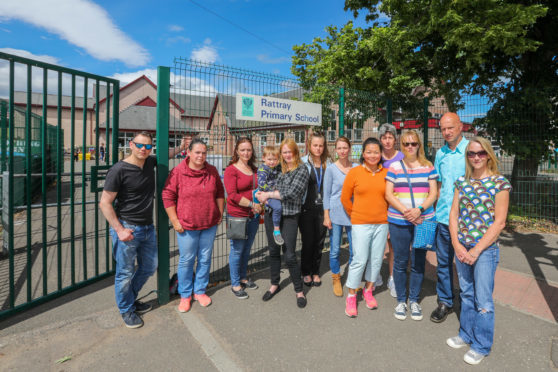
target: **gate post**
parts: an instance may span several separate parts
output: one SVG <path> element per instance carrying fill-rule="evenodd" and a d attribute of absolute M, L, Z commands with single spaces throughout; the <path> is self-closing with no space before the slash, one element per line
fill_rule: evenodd
<path fill-rule="evenodd" d="M 392 124 L 393 122 L 392 102 L 391 98 L 387 98 L 386 104 L 387 118 L 387 123 Z"/>
<path fill-rule="evenodd" d="M 427 155 L 429 154 L 428 141 L 428 133 L 429 127 L 428 129 L 429 107 L 429 101 L 428 97 L 425 97 L 423 101 L 423 132 L 424 130 L 423 139 L 423 144 L 426 156 L 429 160 L 433 160 Z"/>
<path fill-rule="evenodd" d="M 344 134 L 344 121 L 345 101 L 345 91 L 343 86 L 339 90 L 339 136 L 343 136 Z"/>
<path fill-rule="evenodd" d="M 157 210 L 156 223 L 158 246 L 158 267 L 157 278 L 158 300 L 160 305 L 168 303 L 170 299 L 169 288 L 170 269 L 169 264 L 169 224 L 167 215 L 162 201 L 161 194 L 163 188 L 169 172 L 169 110 L 170 88 L 170 67 L 159 66 L 157 70 L 158 81 L 157 88 L 157 124 L 156 128 L 157 162 Z"/>

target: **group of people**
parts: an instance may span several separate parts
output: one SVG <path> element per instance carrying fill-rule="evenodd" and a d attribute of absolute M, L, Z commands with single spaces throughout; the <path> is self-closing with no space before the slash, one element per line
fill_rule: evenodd
<path fill-rule="evenodd" d="M 351 141 L 343 136 L 335 141 L 335 161 L 331 162 L 325 137 L 319 133 L 308 134 L 308 154 L 302 158 L 295 140 L 287 138 L 277 147 L 269 146 L 264 149 L 262 163 L 258 168 L 251 139 L 245 137 L 238 139 L 222 182 L 217 169 L 206 161 L 207 145 L 198 138 L 169 151 L 170 156 L 187 148 L 185 159 L 171 171 L 162 192 L 164 207 L 176 232 L 179 251 L 178 276 L 179 312 L 189 312 L 193 300 L 205 307 L 212 303 L 207 293 L 213 245 L 217 230 L 226 210 L 226 218 L 240 221 L 245 236 L 230 239 L 229 265 L 232 295 L 239 299 L 249 298 L 247 290 L 258 289 L 257 284 L 247 275 L 250 252 L 263 214 L 269 250 L 270 284 L 262 299 L 269 302 L 280 290 L 281 252 L 287 266 L 294 289 L 297 306 L 303 309 L 307 303 L 304 286 L 320 286 L 322 282 L 320 270 L 322 253 L 327 232 L 330 238 L 329 262 L 334 295 L 342 297 L 340 250 L 344 229 L 348 236 L 349 254 L 345 314 L 351 318 L 358 315 L 358 290 L 362 287 L 362 299 L 368 309 L 379 307 L 373 292 L 383 283 L 380 271 L 387 247 L 390 275 L 387 282 L 391 295 L 397 299 L 394 314 L 395 319 L 405 320 L 408 312 L 414 321 L 424 318 L 419 303 L 425 268 L 426 249 L 412 248 L 416 228 L 427 221 L 436 221 L 437 285 L 438 305 L 429 318 L 434 322 L 443 322 L 454 309 L 453 264 L 455 254 L 461 293 L 460 333 L 446 342 L 452 348 L 471 347 L 464 357 L 466 363 L 477 364 L 490 352 L 494 331 L 494 308 L 492 296 L 495 272 L 499 256 L 498 237 L 505 224 L 511 185 L 498 171 L 498 162 L 489 142 L 479 136 L 468 140 L 462 135 L 462 124 L 457 114 L 447 113 L 440 119 L 440 129 L 447 144 L 436 153 L 435 165 L 425 158 L 425 150 L 418 133 L 413 130 L 404 131 L 399 139 L 400 151 L 396 150 L 397 132 L 392 124 L 384 124 L 379 129 L 379 139 L 369 138 L 363 141 L 360 163 L 351 162 Z M 157 266 L 152 214 L 155 158 L 149 156 L 153 141 L 148 133 L 139 133 L 130 143 L 131 155 L 113 166 L 107 175 L 100 206 L 110 225 L 116 262 L 115 288 L 117 303 L 125 323 L 131 329 L 144 324 L 138 315 L 149 310 L 149 305 L 136 300 L 138 292 Z M 295 253 L 298 230 L 301 234 L 302 246 L 300 264 Z M 410 260 L 410 275 L 406 274 Z"/>

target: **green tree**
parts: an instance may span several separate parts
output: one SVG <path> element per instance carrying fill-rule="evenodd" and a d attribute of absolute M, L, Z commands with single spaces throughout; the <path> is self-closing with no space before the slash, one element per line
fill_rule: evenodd
<path fill-rule="evenodd" d="M 423 86 L 430 95 L 442 97 L 450 109 L 455 111 L 461 108 L 461 97 L 465 94 L 479 94 L 488 98 L 493 105 L 486 118 L 474 123 L 498 141 L 504 150 L 515 156 L 513 175 L 536 175 L 539 163 L 550 153 L 549 148 L 558 145 L 558 131 L 556 117 L 558 77 L 558 1 L 466 0 L 410 0 L 346 0 L 345 9 L 353 12 L 354 16 L 364 15 L 369 27 L 355 27 L 351 21 L 341 28 L 329 26 L 326 38 L 315 38 L 312 43 L 293 47 L 294 52 L 292 71 L 307 90 L 316 84 L 332 84 L 369 91 L 393 97 L 394 107 L 407 105 L 421 107 L 415 103 L 423 97 L 413 95 L 413 89 Z M 528 143 L 536 137 L 536 146 Z"/>

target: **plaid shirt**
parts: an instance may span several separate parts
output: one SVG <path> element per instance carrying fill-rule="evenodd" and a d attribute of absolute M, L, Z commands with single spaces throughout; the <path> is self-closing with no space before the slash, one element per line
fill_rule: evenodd
<path fill-rule="evenodd" d="M 306 166 L 300 165 L 295 169 L 286 173 L 280 174 L 277 180 L 277 189 L 280 193 L 283 210 L 283 215 L 294 215 L 301 212 L 302 201 L 308 186 L 309 174 Z"/>

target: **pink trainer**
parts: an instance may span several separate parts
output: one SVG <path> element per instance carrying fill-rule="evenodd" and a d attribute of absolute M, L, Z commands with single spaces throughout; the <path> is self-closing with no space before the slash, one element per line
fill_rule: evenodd
<path fill-rule="evenodd" d="M 198 301 L 201 306 L 204 307 L 205 307 L 209 306 L 212 302 L 211 298 L 204 293 L 205 294 L 194 294 L 194 300 Z"/>
<path fill-rule="evenodd" d="M 366 306 L 370 309 L 377 309 L 378 305 L 378 304 L 374 296 L 373 297 L 373 292 L 372 288 L 369 290 L 364 289 L 363 292 L 363 296 L 365 300 L 366 304 Z"/>
<path fill-rule="evenodd" d="M 191 307 L 191 296 L 187 298 L 181 298 L 180 303 L 178 307 L 178 311 L 183 313 L 189 311 Z"/>
<path fill-rule="evenodd" d="M 357 308 L 357 299 L 356 295 L 352 296 L 348 296 L 346 299 L 346 305 L 345 314 L 349 317 L 353 318 L 357 316 L 358 313 Z"/>

